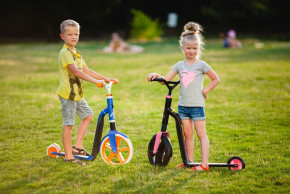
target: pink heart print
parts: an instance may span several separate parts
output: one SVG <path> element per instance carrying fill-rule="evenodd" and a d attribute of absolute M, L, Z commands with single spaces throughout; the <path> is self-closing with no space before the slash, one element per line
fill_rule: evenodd
<path fill-rule="evenodd" d="M 195 74 L 194 72 L 187 72 L 186 70 L 182 70 L 184 71 L 181 71 L 181 81 L 185 87 L 186 89 L 188 85 L 194 80 Z"/>

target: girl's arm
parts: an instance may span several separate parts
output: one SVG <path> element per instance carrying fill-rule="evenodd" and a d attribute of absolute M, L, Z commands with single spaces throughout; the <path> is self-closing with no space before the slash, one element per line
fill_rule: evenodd
<path fill-rule="evenodd" d="M 175 71 L 171 70 L 170 69 L 170 73 L 169 71 L 168 74 L 163 78 L 167 81 L 170 81 L 174 78 L 177 73 Z"/>
<path fill-rule="evenodd" d="M 209 70 L 206 74 L 212 81 L 211 82 L 206 88 L 204 88 L 202 92 L 205 98 L 206 99 L 207 99 L 207 95 L 209 91 L 213 90 L 218 84 L 220 81 L 219 77 L 218 76 L 213 70 Z"/>
<path fill-rule="evenodd" d="M 164 78 L 166 81 L 170 81 L 171 80 L 175 77 L 176 73 L 176 71 L 175 73 L 172 69 Z M 157 73 L 150 73 L 147 77 L 148 82 L 150 82 L 154 79 L 156 78 L 160 78 L 163 76 L 161 76 Z"/>

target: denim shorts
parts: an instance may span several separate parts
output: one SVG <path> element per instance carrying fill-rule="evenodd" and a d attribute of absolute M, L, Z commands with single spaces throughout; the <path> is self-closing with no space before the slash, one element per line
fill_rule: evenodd
<path fill-rule="evenodd" d="M 194 121 L 206 120 L 205 119 L 205 114 L 204 107 L 190 107 L 178 106 L 178 113 L 180 116 L 180 117 L 182 120 L 191 119 Z"/>
<path fill-rule="evenodd" d="M 62 105 L 62 109 L 63 125 L 75 125 L 75 114 L 77 114 L 82 120 L 89 116 L 90 115 L 94 113 L 83 98 L 79 101 L 74 101 L 65 99 L 59 96 L 58 96 L 60 100 Z"/>

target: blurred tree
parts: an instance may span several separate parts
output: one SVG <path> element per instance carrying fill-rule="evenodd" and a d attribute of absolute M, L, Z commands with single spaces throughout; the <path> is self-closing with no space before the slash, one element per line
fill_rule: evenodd
<path fill-rule="evenodd" d="M 205 29 L 206 33 L 215 33 L 233 28 L 239 32 L 252 33 L 262 33 L 273 34 L 277 33 L 290 36 L 288 8 L 290 7 L 290 1 L 284 0 L 181 0 L 177 1 L 159 0 L 148 0 L 144 1 L 128 0 L 112 0 L 108 1 L 96 0 L 72 0 L 68 1 L 62 0 L 0 0 L 0 11 L 2 15 L 0 18 L 1 27 L 0 34 L 0 40 L 27 38 L 45 39 L 49 41 L 54 41 L 59 40 L 59 24 L 66 19 L 73 19 L 79 22 L 81 26 L 81 38 L 92 38 L 108 36 L 108 39 L 113 31 L 123 32 L 120 34 L 129 36 L 133 16 L 129 10 L 134 9 L 139 10 L 151 18 L 158 18 L 160 23 L 166 23 L 168 12 L 174 12 L 178 14 L 178 33 L 182 30 L 183 25 L 189 21 L 198 21 Z"/>
<path fill-rule="evenodd" d="M 219 24 L 218 30 L 225 30 L 233 28 L 240 30 L 244 28 L 249 28 L 249 27 L 253 28 L 252 23 L 252 18 L 255 18 L 254 21 L 260 20 L 266 18 L 270 11 L 268 8 L 269 0 L 245 0 L 241 1 L 223 0 L 224 1 L 216 0 L 211 0 L 201 6 L 201 13 L 206 19 L 206 23 L 211 25 L 215 24 Z"/>
<path fill-rule="evenodd" d="M 133 19 L 131 25 L 132 25 L 131 32 L 131 38 L 137 39 L 140 40 L 152 40 L 160 38 L 163 32 L 162 33 L 162 29 L 158 19 L 154 20 L 153 20 L 148 16 L 141 11 L 133 9 L 132 8 Z"/>

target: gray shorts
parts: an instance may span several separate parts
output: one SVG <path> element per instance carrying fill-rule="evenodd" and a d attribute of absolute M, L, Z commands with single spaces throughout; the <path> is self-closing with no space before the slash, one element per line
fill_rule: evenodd
<path fill-rule="evenodd" d="M 77 114 L 82 120 L 89 116 L 90 115 L 94 113 L 83 98 L 79 101 L 74 101 L 65 99 L 59 96 L 58 96 L 61 102 L 62 106 L 62 111 L 63 125 L 75 125 L 75 114 Z"/>

